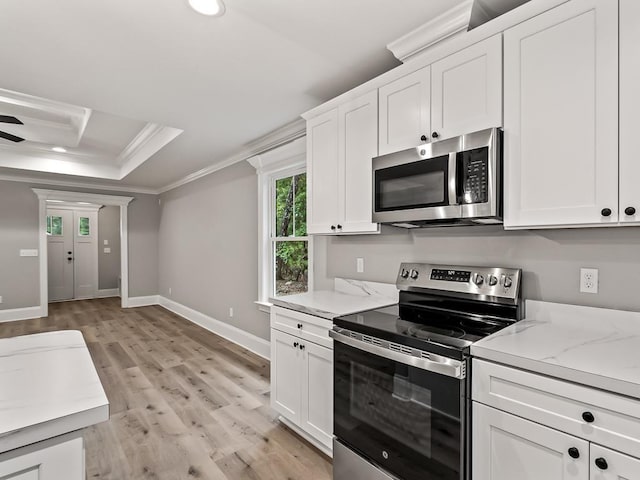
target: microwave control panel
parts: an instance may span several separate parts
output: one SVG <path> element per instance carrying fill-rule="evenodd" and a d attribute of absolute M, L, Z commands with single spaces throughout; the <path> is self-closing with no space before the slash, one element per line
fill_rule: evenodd
<path fill-rule="evenodd" d="M 462 174 L 462 193 L 460 203 L 464 204 L 485 203 L 488 201 L 489 175 L 489 151 L 488 147 L 481 148 L 464 151 L 457 154 L 458 158 L 458 167 Z"/>

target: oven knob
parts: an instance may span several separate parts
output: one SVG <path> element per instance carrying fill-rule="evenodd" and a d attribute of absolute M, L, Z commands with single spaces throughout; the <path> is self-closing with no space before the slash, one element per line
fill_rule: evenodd
<path fill-rule="evenodd" d="M 504 287 L 506 288 L 510 288 L 512 285 L 512 278 L 508 276 L 506 276 L 504 282 Z"/>
<path fill-rule="evenodd" d="M 480 274 L 475 274 L 474 277 L 474 283 L 478 286 L 482 285 L 484 282 L 484 277 Z"/>
<path fill-rule="evenodd" d="M 411 279 L 416 280 L 419 276 L 419 272 L 417 270 L 413 269 L 412 269 L 410 273 L 410 275 Z"/>
<path fill-rule="evenodd" d="M 492 275 L 491 274 L 488 278 L 488 282 L 490 286 L 495 286 L 498 282 L 498 280 L 496 276 Z"/>
<path fill-rule="evenodd" d="M 409 274 L 409 271 L 403 268 L 400 274 L 401 278 L 405 279 L 408 278 Z"/>

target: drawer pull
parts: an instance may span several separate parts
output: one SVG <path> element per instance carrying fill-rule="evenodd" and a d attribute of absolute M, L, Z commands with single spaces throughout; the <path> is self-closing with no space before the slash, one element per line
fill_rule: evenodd
<path fill-rule="evenodd" d="M 604 458 L 600 457 L 595 459 L 595 464 L 599 469 L 603 470 L 607 470 L 608 468 L 608 464 L 606 460 Z"/>
<path fill-rule="evenodd" d="M 570 457 L 576 459 L 580 457 L 580 455 L 579 451 L 576 447 L 572 447 L 568 449 L 568 453 Z"/>
<path fill-rule="evenodd" d="M 297 348 L 299 344 L 298 342 L 294 342 L 293 344 L 294 348 Z"/>
<path fill-rule="evenodd" d="M 303 325 L 304 324 L 298 323 L 297 326 L 298 329 L 302 329 Z"/>
<path fill-rule="evenodd" d="M 594 415 L 590 412 L 586 411 L 588 412 L 583 412 L 582 417 L 585 422 L 589 423 L 593 423 L 595 420 L 595 419 Z"/>

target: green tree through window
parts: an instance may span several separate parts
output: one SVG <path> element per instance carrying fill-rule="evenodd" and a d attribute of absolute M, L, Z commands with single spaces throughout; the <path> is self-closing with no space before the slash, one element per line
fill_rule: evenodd
<path fill-rule="evenodd" d="M 308 243 L 306 227 L 306 174 L 302 174 L 276 179 L 274 187 L 275 224 L 272 238 L 274 257 L 275 295 L 280 296 L 308 291 Z"/>

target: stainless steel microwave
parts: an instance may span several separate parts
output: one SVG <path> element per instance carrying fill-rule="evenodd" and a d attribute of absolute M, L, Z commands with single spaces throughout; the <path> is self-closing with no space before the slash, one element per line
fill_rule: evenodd
<path fill-rule="evenodd" d="M 373 222 L 408 228 L 449 225 L 490 224 L 502 223 L 502 129 L 494 128 L 426 144 L 411 149 L 373 158 Z"/>

